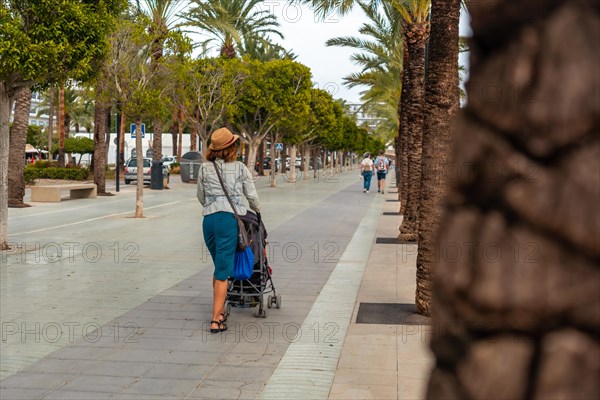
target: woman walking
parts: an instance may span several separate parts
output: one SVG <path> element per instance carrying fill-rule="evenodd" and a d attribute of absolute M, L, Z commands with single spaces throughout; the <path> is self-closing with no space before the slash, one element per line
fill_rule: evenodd
<path fill-rule="evenodd" d="M 227 329 L 225 322 L 224 304 L 227 291 L 227 280 L 233 271 L 238 234 L 238 226 L 231 206 L 223 189 L 215 168 L 218 169 L 228 194 L 236 209 L 238 215 L 245 215 L 247 210 L 242 201 L 242 195 L 246 197 L 252 210 L 259 213 L 260 209 L 260 204 L 251 173 L 243 163 L 236 161 L 239 148 L 239 136 L 233 134 L 226 128 L 219 128 L 211 134 L 211 142 L 205 154 L 206 161 L 202 164 L 198 174 L 197 197 L 203 207 L 203 230 L 204 240 L 214 262 L 213 287 L 213 304 L 212 317 L 210 329 L 211 333 L 218 333 Z"/>
<path fill-rule="evenodd" d="M 373 175 L 373 162 L 371 158 L 370 159 L 371 155 L 368 151 L 367 153 L 365 153 L 360 165 L 361 174 L 363 178 L 364 182 L 363 191 L 365 193 L 369 193 L 372 175 Z"/>

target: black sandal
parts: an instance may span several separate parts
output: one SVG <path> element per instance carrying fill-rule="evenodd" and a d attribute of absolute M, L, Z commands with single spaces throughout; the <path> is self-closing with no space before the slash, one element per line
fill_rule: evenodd
<path fill-rule="evenodd" d="M 227 320 L 227 315 L 224 313 L 220 313 L 220 316 L 224 318 L 220 319 L 221 324 L 222 322 L 226 322 Z"/>
<path fill-rule="evenodd" d="M 228 330 L 227 329 L 227 325 L 220 321 L 213 321 L 215 320 L 211 321 L 211 327 L 212 325 L 212 324 L 216 324 L 220 327 L 215 329 L 211 328 L 210 327 L 210 332 L 213 334 Z"/>

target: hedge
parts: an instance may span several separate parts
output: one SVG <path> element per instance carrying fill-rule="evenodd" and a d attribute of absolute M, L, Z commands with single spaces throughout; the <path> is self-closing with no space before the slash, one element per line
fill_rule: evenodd
<path fill-rule="evenodd" d="M 51 179 L 74 180 L 87 180 L 89 173 L 88 169 L 76 167 L 72 168 L 44 167 L 41 168 L 30 165 L 25 168 L 24 175 L 25 182 L 28 184 L 34 183 L 35 179 Z"/>
<path fill-rule="evenodd" d="M 43 160 L 39 160 L 29 166 L 36 168 L 41 168 L 58 167 L 58 162 L 56 161 Z"/>

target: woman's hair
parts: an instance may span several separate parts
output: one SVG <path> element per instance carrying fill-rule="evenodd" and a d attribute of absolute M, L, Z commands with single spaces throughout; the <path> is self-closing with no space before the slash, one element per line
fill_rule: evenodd
<path fill-rule="evenodd" d="M 208 161 L 213 161 L 217 159 L 222 159 L 226 162 L 234 162 L 237 158 L 237 154 L 239 139 L 236 142 L 224 149 L 215 151 L 208 148 L 205 153 L 205 159 Z"/>
<path fill-rule="evenodd" d="M 371 156 L 370 152 L 365 152 L 363 156 L 363 158 L 369 158 Z"/>
<path fill-rule="evenodd" d="M 380 150 L 379 153 L 380 156 L 383 156 L 385 154 L 385 150 Z"/>

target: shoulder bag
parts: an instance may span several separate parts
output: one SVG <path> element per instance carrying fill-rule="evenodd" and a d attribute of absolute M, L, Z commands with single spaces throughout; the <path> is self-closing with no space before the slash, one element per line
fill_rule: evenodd
<path fill-rule="evenodd" d="M 240 252 L 246 250 L 250 243 L 247 232 L 245 226 L 243 222 L 240 218 L 232 201 L 229 195 L 223 180 L 220 173 L 219 168 L 215 161 L 212 161 L 214 167 L 218 178 L 223 189 L 225 195 L 228 200 L 230 205 L 232 209 L 238 224 L 238 236 L 237 251 Z"/>

